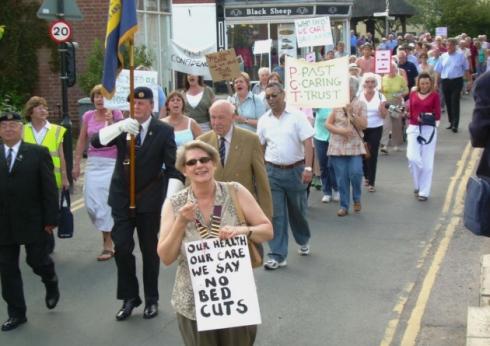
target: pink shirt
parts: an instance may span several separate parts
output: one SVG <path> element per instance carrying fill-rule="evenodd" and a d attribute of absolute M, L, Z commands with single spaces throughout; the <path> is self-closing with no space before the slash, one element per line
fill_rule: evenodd
<path fill-rule="evenodd" d="M 419 125 L 418 119 L 420 114 L 425 112 L 430 113 L 434 113 L 436 121 L 440 120 L 441 112 L 440 101 L 439 94 L 434 91 L 428 96 L 423 100 L 419 97 L 417 92 L 415 91 L 410 93 L 409 101 L 410 111 L 410 125 Z"/>
<path fill-rule="evenodd" d="M 102 122 L 96 121 L 95 116 L 94 117 L 96 110 L 91 110 L 86 112 L 83 116 L 83 121 L 87 128 L 87 135 L 89 139 L 94 135 L 98 133 L 100 129 L 106 126 L 106 122 L 104 121 Z M 87 156 L 94 156 L 101 157 L 117 159 L 117 150 L 116 146 L 105 147 L 101 148 L 94 148 L 91 144 L 88 149 Z M 124 118 L 123 117 L 122 112 L 118 110 L 112 110 L 113 117 L 113 121 L 116 122 Z"/>

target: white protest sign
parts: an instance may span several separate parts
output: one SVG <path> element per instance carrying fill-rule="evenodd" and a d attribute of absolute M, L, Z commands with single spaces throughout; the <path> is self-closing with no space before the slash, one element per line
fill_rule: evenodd
<path fill-rule="evenodd" d="M 260 324 L 261 318 L 257 294 L 246 237 L 242 235 L 228 240 L 210 239 L 185 243 L 185 248 L 194 294 L 197 325 L 198 331 L 202 331 Z"/>
<path fill-rule="evenodd" d="M 295 20 L 295 27 L 296 31 L 297 43 L 298 47 L 322 46 L 329 45 L 333 45 L 333 39 L 331 31 L 330 19 L 327 15 L 326 17 L 299 19 Z"/>
<path fill-rule="evenodd" d="M 391 50 L 376 50 L 375 53 L 375 73 L 380 74 L 385 74 L 390 73 L 391 67 Z"/>
<path fill-rule="evenodd" d="M 192 51 L 184 48 L 180 46 L 176 43 L 172 41 L 171 48 L 170 59 L 171 63 L 171 67 L 173 70 L 193 75 L 202 76 L 206 80 L 211 80 L 211 77 L 205 55 L 214 52 L 214 46 L 198 51 Z"/>
<path fill-rule="evenodd" d="M 127 98 L 130 92 L 129 70 L 123 69 L 116 80 L 115 93 L 111 100 L 104 98 L 104 107 L 111 109 L 118 109 L 124 111 L 130 111 L 130 106 Z M 134 70 L 134 87 L 146 86 L 152 90 L 154 103 L 153 112 L 158 112 L 158 73 L 155 71 Z"/>
<path fill-rule="evenodd" d="M 272 44 L 272 40 L 270 39 L 266 40 L 255 41 L 254 44 L 253 53 L 254 55 L 263 54 L 269 54 L 271 50 Z"/>
<path fill-rule="evenodd" d="M 348 57 L 346 57 L 313 63 L 286 57 L 285 72 L 285 81 L 286 97 L 287 103 L 296 106 L 306 108 L 324 108 L 345 107 L 349 102 L 349 86 Z"/>
<path fill-rule="evenodd" d="M 447 27 L 436 27 L 436 36 L 447 37 Z"/>

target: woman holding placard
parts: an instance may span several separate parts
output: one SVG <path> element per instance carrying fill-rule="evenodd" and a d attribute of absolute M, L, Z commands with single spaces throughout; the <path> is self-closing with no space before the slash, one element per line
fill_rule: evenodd
<path fill-rule="evenodd" d="M 190 141 L 178 149 L 176 166 L 188 179 L 190 186 L 167 199 L 163 205 L 158 253 L 164 264 L 169 265 L 177 260 L 178 266 L 171 302 L 176 312 L 180 330 L 186 345 L 253 345 L 256 334 L 256 325 L 205 331 L 201 332 L 197 331 L 196 312 L 193 289 L 184 244 L 194 241 L 212 238 L 229 239 L 241 235 L 246 235 L 248 239 L 258 243 L 270 240 L 273 236 L 272 225 L 248 190 L 238 183 L 224 183 L 215 181 L 214 174 L 220 158 L 219 153 L 212 146 L 200 141 Z M 241 210 L 247 225 L 240 225 L 239 216 Z M 235 205 L 233 195 L 235 194 L 237 203 Z"/>

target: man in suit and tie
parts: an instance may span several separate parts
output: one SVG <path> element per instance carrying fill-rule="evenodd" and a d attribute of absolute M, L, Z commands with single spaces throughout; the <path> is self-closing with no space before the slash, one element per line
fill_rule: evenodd
<path fill-rule="evenodd" d="M 117 287 L 117 298 L 123 301 L 123 305 L 116 315 L 118 322 L 127 319 L 131 314 L 133 309 L 141 304 L 135 259 L 133 252 L 135 244 L 133 234 L 136 227 L 143 261 L 143 275 L 145 306 L 143 318 L 148 319 L 155 317 L 158 313 L 158 303 L 159 297 L 158 288 L 159 258 L 157 254 L 157 247 L 161 208 L 166 195 L 176 191 L 183 186 L 183 177 L 175 168 L 176 146 L 172 127 L 152 117 L 153 94 L 150 88 L 139 87 L 134 89 L 134 119 L 128 118 L 102 129 L 92 139 L 92 145 L 97 148 L 116 145 L 118 154 L 109 192 L 109 202 L 114 220 L 114 226 L 112 230 L 112 237 L 115 247 L 115 260 L 118 272 Z M 128 134 L 137 136 L 136 141 L 135 175 L 136 179 L 136 209 L 130 212 L 129 179 L 129 151 L 127 138 Z"/>
<path fill-rule="evenodd" d="M 48 253 L 46 244 L 49 236 L 58 223 L 58 193 L 52 160 L 47 149 L 41 146 L 26 143 L 22 141 L 23 128 L 21 116 L 13 112 L 5 112 L 0 115 L 0 138 L 4 141 L 0 147 L 0 274 L 2 290 L 2 295 L 7 304 L 8 320 L 1 325 L 2 331 L 11 331 L 27 321 L 22 279 L 19 264 L 20 245 L 24 245 L 26 254 L 26 262 L 33 269 L 34 273 L 41 277 L 46 289 L 45 303 L 48 309 L 53 309 L 59 301 L 58 279 L 56 275 L 54 263 Z"/>
<path fill-rule="evenodd" d="M 267 174 L 264 162 L 262 148 L 257 135 L 247 130 L 239 128 L 233 125 L 235 116 L 234 107 L 230 102 L 223 100 L 218 100 L 213 103 L 209 110 L 212 130 L 204 134 L 197 138 L 215 147 L 220 154 L 221 163 L 217 168 L 215 174 L 215 179 L 223 182 L 234 181 L 239 182 L 249 190 L 255 197 L 266 215 L 272 220 L 272 197 Z"/>

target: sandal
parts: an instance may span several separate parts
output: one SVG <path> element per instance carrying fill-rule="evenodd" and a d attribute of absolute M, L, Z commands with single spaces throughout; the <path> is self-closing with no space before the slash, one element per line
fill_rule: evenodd
<path fill-rule="evenodd" d="M 103 250 L 99 256 L 97 258 L 98 261 L 106 261 L 110 259 L 114 256 L 114 252 L 111 250 Z"/>
<path fill-rule="evenodd" d="M 376 190 L 374 186 L 370 185 L 369 185 L 367 189 L 369 193 L 370 192 L 375 192 Z"/>

